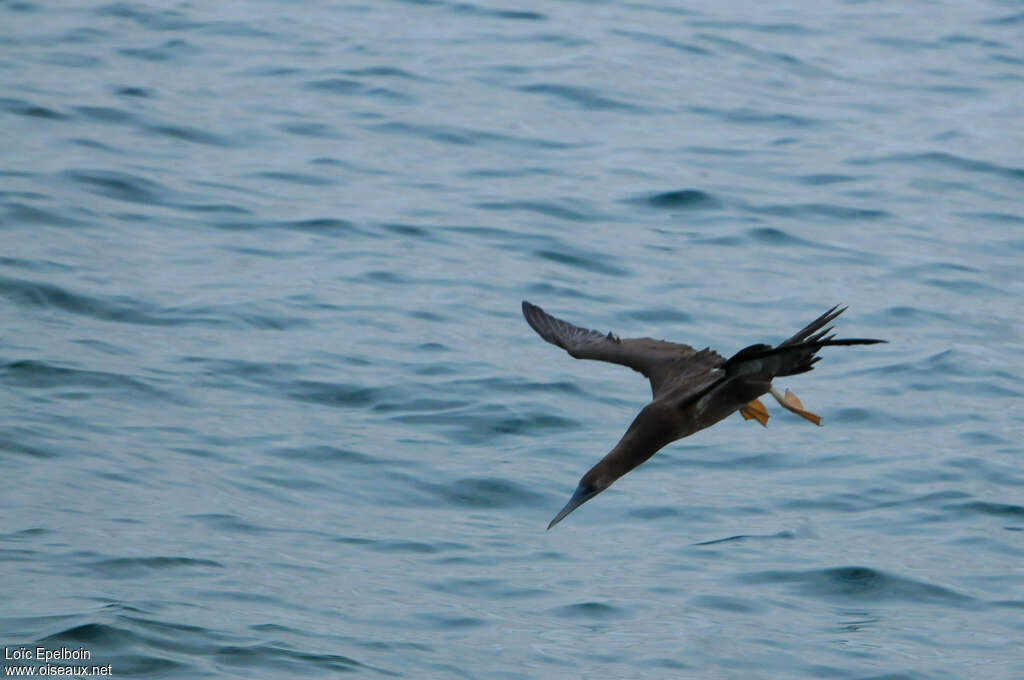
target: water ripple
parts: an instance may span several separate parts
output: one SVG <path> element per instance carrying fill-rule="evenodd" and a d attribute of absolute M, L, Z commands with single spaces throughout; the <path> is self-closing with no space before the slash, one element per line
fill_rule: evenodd
<path fill-rule="evenodd" d="M 531 94 L 538 94 L 551 96 L 570 103 L 583 109 L 601 111 L 618 111 L 630 113 L 639 113 L 650 112 L 645 108 L 622 102 L 601 94 L 589 88 L 545 83 L 521 86 L 518 91 Z"/>
<path fill-rule="evenodd" d="M 119 296 L 86 295 L 72 292 L 62 287 L 50 284 L 25 280 L 0 277 L 0 296 L 26 307 L 55 309 L 103 320 L 134 324 L 159 326 L 198 325 L 217 327 L 245 327 L 269 329 L 281 329 L 305 325 L 307 322 L 298 317 L 290 317 L 266 312 L 254 305 L 230 305 L 223 307 L 201 306 L 170 308 L 162 309 L 143 301 Z"/>
<path fill-rule="evenodd" d="M 138 176 L 115 171 L 101 170 L 66 170 L 61 175 L 74 182 L 83 185 L 88 191 L 117 200 L 150 205 L 166 203 L 170 192 L 168 188 L 155 181 Z"/>
<path fill-rule="evenodd" d="M 9 113 L 34 118 L 54 120 L 66 120 L 69 116 L 53 109 L 35 104 L 29 101 L 23 99 L 5 98 L 0 98 L 0 109 Z"/>
<path fill-rule="evenodd" d="M 479 145 L 546 150 L 560 150 L 571 149 L 575 145 L 540 138 L 516 136 L 447 125 L 432 125 L 412 124 L 401 122 L 388 122 L 370 126 L 371 130 L 387 134 L 418 137 L 448 145 L 465 145 L 470 146 Z"/>
<path fill-rule="evenodd" d="M 873 165 L 896 164 L 923 165 L 937 165 L 956 170 L 961 170 L 969 172 L 1000 175 L 1012 179 L 1019 180 L 1024 179 L 1024 168 L 999 165 L 944 152 L 930 152 L 911 154 L 895 154 L 883 156 L 855 158 L 847 162 L 852 165 Z"/>
<path fill-rule="evenodd" d="M 681 189 L 657 193 L 633 199 L 626 199 L 626 202 L 634 204 L 646 204 L 656 208 L 687 209 L 713 209 L 721 207 L 721 202 L 709 193 L 695 189 Z"/>
<path fill-rule="evenodd" d="M 753 585 L 768 585 L 783 584 L 792 585 L 797 592 L 810 596 L 832 599 L 860 601 L 907 601 L 923 604 L 945 605 L 956 604 L 962 605 L 973 602 L 972 598 L 947 588 L 861 566 L 843 567 L 797 571 L 768 571 L 747 573 L 738 578 L 740 582 Z"/>
<path fill-rule="evenodd" d="M 620 618 L 628 616 L 625 611 L 617 607 L 601 602 L 583 602 L 557 608 L 554 612 L 556 616 L 567 619 L 602 620 Z"/>

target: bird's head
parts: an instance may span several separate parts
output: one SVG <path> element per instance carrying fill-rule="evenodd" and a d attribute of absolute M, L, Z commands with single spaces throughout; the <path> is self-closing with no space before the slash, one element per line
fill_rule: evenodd
<path fill-rule="evenodd" d="M 577 488 L 568 502 L 549 524 L 549 530 L 574 510 L 594 497 L 610 486 L 612 480 L 606 480 L 599 469 L 591 469 L 581 480 Z"/>

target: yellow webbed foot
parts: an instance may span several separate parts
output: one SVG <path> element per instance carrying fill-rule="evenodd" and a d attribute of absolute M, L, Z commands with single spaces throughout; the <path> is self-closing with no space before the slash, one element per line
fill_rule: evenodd
<path fill-rule="evenodd" d="M 771 391 L 774 398 L 786 409 L 820 426 L 822 420 L 820 416 L 803 408 L 803 404 L 797 396 L 787 388 L 784 396 L 779 394 L 773 387 Z"/>
<path fill-rule="evenodd" d="M 745 420 L 755 419 L 764 427 L 766 427 L 771 414 L 759 399 L 756 399 L 740 409 L 740 413 Z"/>

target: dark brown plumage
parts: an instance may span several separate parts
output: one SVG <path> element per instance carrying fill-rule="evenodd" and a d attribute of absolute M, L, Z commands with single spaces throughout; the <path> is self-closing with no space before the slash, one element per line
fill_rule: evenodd
<path fill-rule="evenodd" d="M 872 344 L 886 341 L 873 339 L 835 339 L 826 326 L 846 309 L 835 306 L 776 347 L 760 344 L 746 347 L 727 359 L 708 348 L 699 351 L 687 345 L 646 338 L 621 339 L 614 335 L 581 328 L 547 314 L 539 307 L 523 300 L 522 311 L 529 325 L 545 340 L 564 349 L 574 358 L 599 360 L 628 366 L 650 379 L 653 400 L 642 409 L 616 446 L 584 475 L 571 499 L 549 524 L 549 529 L 578 507 L 606 489 L 616 480 L 644 462 L 666 445 L 714 424 L 740 409 L 746 418 L 757 418 L 763 425 L 768 419 L 767 411 L 757 398 L 769 391 L 786 408 L 820 424 L 820 418 L 804 410 L 798 399 L 788 391 L 784 397 L 772 389 L 772 378 L 808 372 L 818 360 L 816 352 L 826 346 Z"/>

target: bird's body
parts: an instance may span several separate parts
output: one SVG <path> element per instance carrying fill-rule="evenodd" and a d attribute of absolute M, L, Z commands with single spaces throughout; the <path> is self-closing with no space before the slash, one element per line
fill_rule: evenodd
<path fill-rule="evenodd" d="M 834 307 L 777 347 L 753 344 L 727 359 L 710 349 L 696 350 L 690 346 L 647 338 L 623 339 L 578 327 L 547 314 L 541 308 L 524 301 L 522 307 L 527 322 L 543 339 L 564 349 L 574 358 L 602 360 L 627 366 L 645 375 L 651 382 L 653 400 L 641 410 L 616 446 L 584 475 L 570 501 L 549 524 L 549 529 L 575 509 L 608 487 L 616 480 L 644 462 L 666 445 L 719 422 L 739 409 L 746 418 L 756 418 L 764 425 L 769 416 L 758 398 L 769 391 L 786 408 L 820 424 L 820 418 L 804 409 L 798 399 L 788 391 L 784 397 L 772 388 L 772 378 L 810 371 L 818 358 L 814 354 L 823 346 L 869 344 L 885 341 L 870 339 L 834 339 L 826 325 L 845 310 Z"/>

